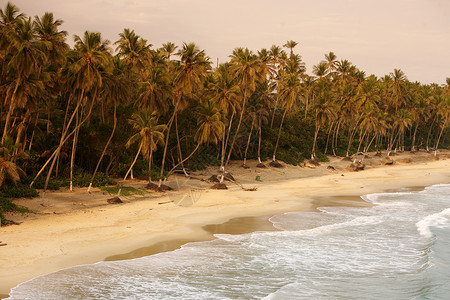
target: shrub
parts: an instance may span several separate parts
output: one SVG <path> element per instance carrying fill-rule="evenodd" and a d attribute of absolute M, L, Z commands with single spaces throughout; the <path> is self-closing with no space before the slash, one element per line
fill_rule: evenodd
<path fill-rule="evenodd" d="M 8 198 L 3 195 L 0 195 L 0 221 L 1 225 L 5 225 L 9 223 L 8 222 L 5 218 L 3 214 L 4 213 L 6 212 L 17 211 L 22 213 L 29 212 L 29 210 L 23 207 L 19 206 L 15 204 Z"/>
<path fill-rule="evenodd" d="M 19 183 L 17 185 L 13 185 L 3 186 L 0 190 L 0 195 L 11 198 L 31 197 L 35 197 L 39 196 L 39 194 L 36 190 L 35 188 L 30 188 L 27 184 Z"/>

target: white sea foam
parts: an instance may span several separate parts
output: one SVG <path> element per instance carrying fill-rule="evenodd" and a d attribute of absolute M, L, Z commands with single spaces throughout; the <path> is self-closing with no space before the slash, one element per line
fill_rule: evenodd
<path fill-rule="evenodd" d="M 432 214 L 427 216 L 418 222 L 416 224 L 417 229 L 420 234 L 421 235 L 427 238 L 429 238 L 433 237 L 433 234 L 431 230 L 432 227 L 441 227 L 450 224 L 450 208 L 448 208 L 438 213 Z"/>
<path fill-rule="evenodd" d="M 389 193 L 366 195 L 367 201 L 378 204 L 372 207 L 344 207 L 320 208 L 321 212 L 295 212 L 272 217 L 271 221 L 281 231 L 257 232 L 240 235 L 218 234 L 216 240 L 187 244 L 178 250 L 127 261 L 108 262 L 68 269 L 32 280 L 14 289 L 12 299 L 232 299 L 394 299 L 409 299 L 420 298 L 441 299 L 437 295 L 445 295 L 449 276 L 447 262 L 450 258 L 445 241 L 450 241 L 448 228 L 437 230 L 431 229 L 450 224 L 450 199 L 447 192 L 450 185 L 429 187 L 422 192 Z M 421 235 L 435 234 L 440 238 L 430 239 L 417 238 Z"/>

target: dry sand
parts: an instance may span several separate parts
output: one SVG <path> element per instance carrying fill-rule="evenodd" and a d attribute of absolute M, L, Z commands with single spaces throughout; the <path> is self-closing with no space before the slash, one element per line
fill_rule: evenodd
<path fill-rule="evenodd" d="M 15 203 L 28 207 L 38 214 L 16 214 L 6 216 L 12 220 L 23 223 L 0 228 L 0 241 L 8 245 L 0 247 L 0 294 L 7 294 L 12 287 L 31 278 L 76 265 L 93 263 L 107 259 L 126 259 L 174 249 L 187 242 L 213 239 L 212 233 L 224 232 L 239 233 L 273 229 L 267 221 L 267 216 L 289 211 L 312 210 L 319 206 L 332 205 L 369 205 L 358 199 L 360 195 L 377 192 L 393 190 L 403 187 L 421 187 L 432 184 L 450 182 L 450 151 L 441 151 L 438 161 L 432 154 L 421 152 L 413 154 L 405 152 L 392 157 L 395 163 L 391 165 L 385 165 L 385 157 L 371 156 L 365 159 L 366 169 L 358 172 L 349 171 L 350 161 L 330 157 L 330 161 L 317 166 L 310 164 L 302 166 L 286 166 L 280 169 L 270 168 L 264 169 L 256 168 L 256 161 L 248 161 L 249 169 L 240 168 L 240 162 L 235 162 L 228 169 L 240 184 L 227 182 L 229 190 L 210 190 L 211 183 L 199 180 L 208 178 L 218 170 L 215 166 L 191 175 L 196 179 L 187 179 L 180 175 L 173 175 L 167 185 L 179 190 L 164 193 L 148 192 L 145 196 L 123 197 L 124 203 L 115 205 L 105 203 L 112 196 L 96 188 L 92 194 L 87 194 L 85 188 L 78 188 L 73 192 L 65 191 L 47 192 L 44 198 L 18 199 Z M 146 181 L 132 180 L 125 184 L 143 189 Z M 255 191 L 246 191 L 241 187 L 258 189 Z M 258 175 L 261 181 L 255 180 Z"/>

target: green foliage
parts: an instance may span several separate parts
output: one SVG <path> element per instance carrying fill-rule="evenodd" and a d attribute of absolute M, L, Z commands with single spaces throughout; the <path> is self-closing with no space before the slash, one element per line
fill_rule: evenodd
<path fill-rule="evenodd" d="M 121 191 L 121 195 L 125 196 L 140 195 L 144 195 L 148 193 L 147 191 L 141 189 L 137 189 L 133 187 L 130 187 L 124 186 Z M 103 191 L 105 191 L 112 195 L 114 195 L 118 193 L 118 187 L 116 186 L 103 186 L 99 188 Z"/>
<path fill-rule="evenodd" d="M 39 196 L 39 194 L 36 190 L 35 188 L 31 188 L 27 185 L 22 183 L 18 183 L 17 185 L 9 185 L 5 186 L 0 189 L 0 195 L 4 197 L 14 198 L 31 197 L 35 197 Z"/>
<path fill-rule="evenodd" d="M 0 193 L 0 221 L 1 225 L 5 225 L 9 222 L 5 219 L 4 214 L 6 212 L 11 212 L 16 211 L 21 213 L 30 212 L 29 210 L 23 207 L 17 205 L 12 202 L 11 200 Z"/>
<path fill-rule="evenodd" d="M 323 152 L 319 152 L 317 153 L 316 154 L 316 158 L 321 162 L 329 162 L 329 160 L 328 156 L 322 153 Z"/>

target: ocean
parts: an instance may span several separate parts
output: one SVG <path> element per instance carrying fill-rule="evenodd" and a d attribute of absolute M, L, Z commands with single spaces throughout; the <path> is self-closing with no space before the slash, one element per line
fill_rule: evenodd
<path fill-rule="evenodd" d="M 237 235 L 217 234 L 213 241 L 190 243 L 177 250 L 129 260 L 101 262 L 96 264 L 73 267 L 35 278 L 14 288 L 8 299 L 247 299 L 450 299 L 450 184 L 440 184 L 427 187 L 421 191 L 405 190 L 393 193 L 379 193 L 362 196 L 363 200 L 375 204 L 367 207 L 321 207 L 318 212 L 292 212 L 273 216 L 270 220 L 278 230 Z"/>

